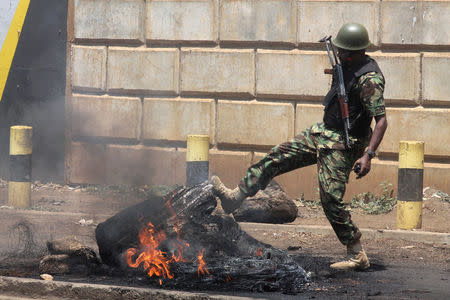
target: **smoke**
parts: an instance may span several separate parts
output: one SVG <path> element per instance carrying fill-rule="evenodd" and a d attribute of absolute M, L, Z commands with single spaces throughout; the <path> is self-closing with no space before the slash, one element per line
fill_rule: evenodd
<path fill-rule="evenodd" d="M 10 127 L 16 125 L 28 125 L 33 127 L 32 179 L 35 180 L 56 182 L 62 182 L 64 177 L 64 144 L 65 140 L 64 129 L 64 99 L 61 99 L 62 105 L 56 101 L 22 103 L 18 101 L 10 105 L 5 105 L 1 108 L 4 117 L 1 123 L 0 136 L 1 147 L 0 145 L 0 165 L 1 167 L 0 176 L 6 179 L 8 178 L 8 164 L 10 136 Z"/>
<path fill-rule="evenodd" d="M 64 176 L 64 158 L 65 98 L 67 23 L 67 1 L 53 0 L 43 0 L 41 1 L 31 1 L 28 10 L 11 67 L 5 89 L 0 104 L 0 176 L 4 178 L 8 177 L 9 128 L 13 125 L 28 125 L 33 127 L 33 136 L 32 175 L 34 180 L 63 182 Z M 41 9 L 45 7 L 50 9 Z"/>

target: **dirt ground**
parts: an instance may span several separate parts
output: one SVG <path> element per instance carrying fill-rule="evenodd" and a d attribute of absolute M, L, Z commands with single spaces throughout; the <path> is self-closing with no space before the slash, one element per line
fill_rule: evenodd
<path fill-rule="evenodd" d="M 295 296 L 284 295 L 277 293 L 235 293 L 219 292 L 225 298 L 230 295 L 270 299 L 445 299 L 450 299 L 450 245 L 432 245 L 400 240 L 382 239 L 362 240 L 371 261 L 371 268 L 364 272 L 344 272 L 331 270 L 328 265 L 343 258 L 345 254 L 345 249 L 334 235 L 324 235 L 284 231 L 282 232 L 258 231 L 249 233 L 259 240 L 289 252 L 304 268 L 311 275 L 311 282 L 305 288 L 304 292 Z M 92 226 L 96 225 L 94 221 L 98 215 L 105 216 L 112 215 L 124 208 L 140 202 L 146 198 L 149 192 L 155 193 L 162 192 L 144 188 L 131 189 L 124 187 L 97 187 L 65 186 L 35 183 L 33 187 L 31 210 L 46 212 L 65 212 L 85 214 L 85 218 L 79 220 Z M 446 233 L 450 233 L 450 203 L 444 199 L 434 189 L 427 189 L 424 194 L 423 219 L 423 230 Z M 380 215 L 368 215 L 356 208 L 352 213 L 353 218 L 360 228 L 385 229 L 396 229 L 396 210 Z M 308 206 L 299 203 L 299 216 L 292 224 L 317 225 L 329 225 L 320 207 Z M 22 276 L 17 270 L 27 268 L 32 277 L 38 278 L 36 265 L 30 257 L 30 260 L 22 259 L 15 262 L 0 259 L 0 276 Z M 7 184 L 0 180 L 0 210 L 7 211 Z M 107 279 L 95 278 L 90 282 L 108 283 Z M 70 280 L 70 278 L 58 278 L 54 280 Z"/>
<path fill-rule="evenodd" d="M 108 186 L 67 186 L 49 183 L 43 184 L 37 182 L 32 185 L 32 197 L 30 210 L 39 211 L 62 212 L 80 213 L 94 215 L 112 215 L 127 207 L 138 203 L 146 199 L 149 193 L 164 194 L 170 187 L 155 189 L 148 187 Z M 421 230 L 435 232 L 450 233 L 450 223 L 447 219 L 450 215 L 450 200 L 441 192 L 433 188 L 426 187 L 424 191 L 422 215 L 422 226 Z M 364 213 L 361 209 L 351 209 L 352 218 L 360 228 L 381 229 L 396 229 L 396 207 L 388 213 L 373 215 Z M 298 218 L 290 224 L 315 225 L 329 225 L 321 207 L 316 205 L 305 205 L 301 201 L 294 200 L 298 207 Z M 8 195 L 7 182 L 0 179 L 0 208 L 6 209 L 8 204 Z"/>

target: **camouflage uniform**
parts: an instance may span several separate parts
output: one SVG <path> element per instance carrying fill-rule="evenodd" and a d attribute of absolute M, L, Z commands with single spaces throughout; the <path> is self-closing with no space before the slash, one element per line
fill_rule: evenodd
<path fill-rule="evenodd" d="M 241 181 L 239 185 L 240 190 L 247 196 L 252 196 L 259 190 L 265 188 L 273 177 L 308 165 L 317 164 L 321 203 L 325 213 L 339 239 L 345 246 L 359 239 L 361 235 L 360 231 L 352 221 L 350 214 L 343 201 L 345 190 L 345 185 L 348 181 L 349 175 L 356 160 L 362 156 L 370 140 L 370 136 L 363 138 L 349 137 L 355 143 L 350 150 L 345 150 L 344 133 L 336 130 L 327 128 L 323 123 L 316 123 L 299 134 L 289 141 L 276 146 L 264 157 L 257 163 L 248 168 L 246 175 Z M 385 108 L 383 96 L 384 80 L 382 76 L 374 72 L 369 72 L 361 76 L 353 88 L 357 88 L 362 102 L 371 117 L 385 115 Z"/>

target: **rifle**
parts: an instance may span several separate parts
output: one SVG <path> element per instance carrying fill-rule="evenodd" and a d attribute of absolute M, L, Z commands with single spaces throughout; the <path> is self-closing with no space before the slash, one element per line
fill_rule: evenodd
<path fill-rule="evenodd" d="M 342 66 L 339 62 L 334 48 L 331 42 L 331 36 L 326 36 L 318 41 L 325 43 L 326 48 L 329 59 L 333 70 L 327 69 L 323 70 L 325 74 L 336 74 L 338 78 L 338 99 L 341 113 L 341 117 L 344 123 L 345 139 L 345 145 L 346 149 L 350 149 L 353 143 L 349 140 L 349 131 L 351 128 L 348 104 L 349 100 L 345 89 L 344 79 Z M 333 56 L 329 53 L 332 52 Z"/>

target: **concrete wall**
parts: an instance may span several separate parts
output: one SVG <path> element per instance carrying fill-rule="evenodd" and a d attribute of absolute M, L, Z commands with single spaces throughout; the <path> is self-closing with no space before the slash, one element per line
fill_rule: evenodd
<path fill-rule="evenodd" d="M 364 24 L 374 45 L 368 53 L 376 58 L 385 74 L 387 82 L 385 94 L 389 127 L 370 175 L 357 182 L 352 175 L 347 192 L 347 199 L 356 193 L 376 189 L 383 180 L 397 185 L 398 144 L 400 140 L 425 140 L 425 186 L 434 186 L 449 193 L 450 163 L 450 83 L 450 54 L 449 35 L 450 1 L 352 0 L 348 1 L 304 0 L 156 0 L 73 0 L 69 7 L 70 66 L 68 73 L 67 119 L 70 128 L 67 141 L 66 180 L 75 183 L 91 183 L 184 184 L 185 178 L 186 134 L 210 134 L 210 171 L 221 176 L 227 185 L 236 185 L 249 165 L 257 160 L 274 145 L 289 139 L 306 127 L 322 118 L 321 100 L 329 87 L 330 77 L 322 72 L 328 66 L 328 58 L 317 40 L 327 34 L 335 35 L 343 23 L 354 21 Z M 278 179 L 292 197 L 318 198 L 315 166 L 282 175 Z"/>

